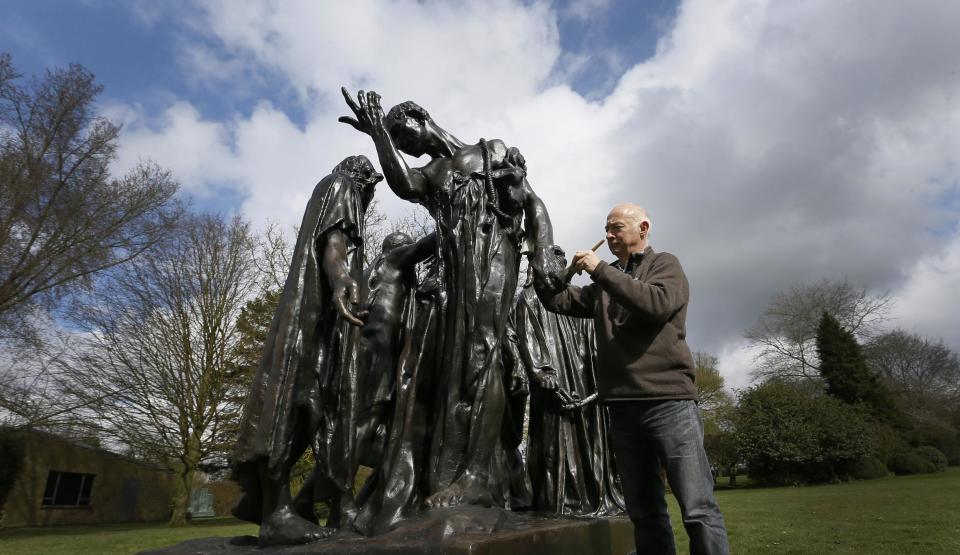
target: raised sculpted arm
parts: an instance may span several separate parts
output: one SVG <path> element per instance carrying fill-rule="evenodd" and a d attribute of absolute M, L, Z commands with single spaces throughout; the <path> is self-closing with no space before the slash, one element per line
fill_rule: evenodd
<path fill-rule="evenodd" d="M 370 135 L 374 142 L 380 163 L 388 185 L 398 196 L 406 200 L 415 201 L 423 197 L 426 191 L 426 180 L 418 169 L 410 168 L 399 151 L 384 124 L 384 115 L 380 102 L 380 96 L 375 92 L 359 91 L 355 102 L 345 88 L 340 89 L 355 118 L 345 116 L 338 118 L 338 121 L 345 123 L 364 133 Z"/>

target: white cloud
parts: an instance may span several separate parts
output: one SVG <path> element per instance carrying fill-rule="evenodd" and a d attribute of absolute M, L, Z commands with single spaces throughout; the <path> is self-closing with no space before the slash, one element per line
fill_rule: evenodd
<path fill-rule="evenodd" d="M 744 340 L 729 341 L 716 353 L 719 360 L 718 369 L 724 380 L 725 389 L 737 391 L 747 388 L 752 382 L 751 372 L 755 365 L 758 351 Z"/>
<path fill-rule="evenodd" d="M 187 192 L 201 197 L 212 188 L 227 182 L 236 182 L 239 176 L 236 170 L 236 157 L 229 145 L 231 137 L 230 122 L 219 122 L 204 120 L 196 109 L 188 102 L 180 101 L 168 107 L 164 113 L 154 118 L 148 117 L 139 106 L 112 105 L 105 108 L 106 115 L 123 124 L 124 130 L 121 147 L 115 167 L 118 172 L 125 172 L 142 159 L 149 158 L 172 171 Z"/>
<path fill-rule="evenodd" d="M 956 251 L 929 230 L 952 227 L 959 215 L 937 200 L 947 185 L 960 180 L 960 68 L 958 64 L 960 3 L 924 1 L 897 3 L 815 1 L 792 3 L 751 0 L 687 0 L 652 58 L 628 70 L 608 97 L 590 102 L 550 75 L 561 59 L 556 11 L 543 2 L 457 2 L 323 3 L 314 2 L 240 3 L 223 1 L 200 4 L 201 17 L 191 22 L 203 42 L 184 42 L 186 68 L 213 86 L 242 86 L 245 79 L 259 79 L 279 90 L 295 90 L 306 112 L 306 125 L 296 124 L 266 99 L 252 113 L 209 122 L 188 105 L 174 104 L 155 121 L 128 126 L 124 139 L 124 158 L 148 154 L 176 171 L 188 188 L 230 182 L 247 195 L 243 210 L 258 226 L 268 218 L 297 223 L 312 185 L 344 156 L 358 152 L 375 156 L 368 139 L 335 120 L 346 113 L 338 86 L 379 90 L 386 105 L 411 98 L 425 106 L 440 124 L 467 141 L 497 136 L 520 148 L 528 159 L 531 181 L 551 211 L 559 244 L 572 251 L 597 241 L 609 206 L 623 200 L 639 201 L 651 210 L 654 248 L 677 253 L 693 286 L 689 322 L 691 346 L 736 362 L 732 382 L 741 384 L 740 336 L 776 290 L 826 277 L 845 278 L 878 290 L 896 290 L 913 321 L 937 322 L 921 329 L 957 331 L 958 318 L 943 310 L 942 293 L 953 291 Z M 404 209 L 401 200 L 386 202 L 391 214 Z"/>
<path fill-rule="evenodd" d="M 914 333 L 919 333 L 935 340 L 942 340 L 955 352 L 960 352 L 960 319 L 957 315 L 960 304 L 960 234 L 958 234 L 941 250 L 919 259 L 909 268 L 907 280 L 895 293 L 898 302 L 893 312 L 895 319 L 894 324 Z"/>

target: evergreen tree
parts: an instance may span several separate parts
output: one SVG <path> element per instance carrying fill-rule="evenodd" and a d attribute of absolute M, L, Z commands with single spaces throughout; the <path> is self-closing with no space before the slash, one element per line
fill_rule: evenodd
<path fill-rule="evenodd" d="M 860 346 L 852 333 L 844 329 L 837 320 L 828 313 L 824 312 L 819 323 L 816 341 L 820 364 L 820 373 L 826 383 L 828 394 L 848 404 L 865 404 L 876 418 L 893 423 L 897 420 L 898 412 L 885 385 L 875 373 L 870 369 Z"/>

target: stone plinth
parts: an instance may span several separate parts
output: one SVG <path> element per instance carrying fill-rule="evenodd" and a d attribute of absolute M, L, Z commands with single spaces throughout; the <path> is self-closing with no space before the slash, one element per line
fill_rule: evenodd
<path fill-rule="evenodd" d="M 262 554 L 375 555 L 437 554 L 452 555 L 562 555 L 566 554 L 623 555 L 633 550 L 632 524 L 625 518 L 563 518 L 525 513 L 514 513 L 497 508 L 460 507 L 451 509 L 432 510 L 386 534 L 373 538 L 342 532 L 329 539 L 304 545 L 258 548 L 254 536 L 231 538 L 203 538 L 156 550 L 144 551 L 140 555 L 258 555 Z"/>

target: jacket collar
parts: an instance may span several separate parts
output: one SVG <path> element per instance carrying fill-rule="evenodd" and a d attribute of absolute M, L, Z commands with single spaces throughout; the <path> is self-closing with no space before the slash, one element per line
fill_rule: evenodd
<path fill-rule="evenodd" d="M 632 273 L 641 263 L 645 256 L 654 252 L 652 247 L 648 245 L 642 252 L 631 253 L 625 269 L 618 258 L 610 265 L 616 268 L 627 273 Z"/>

